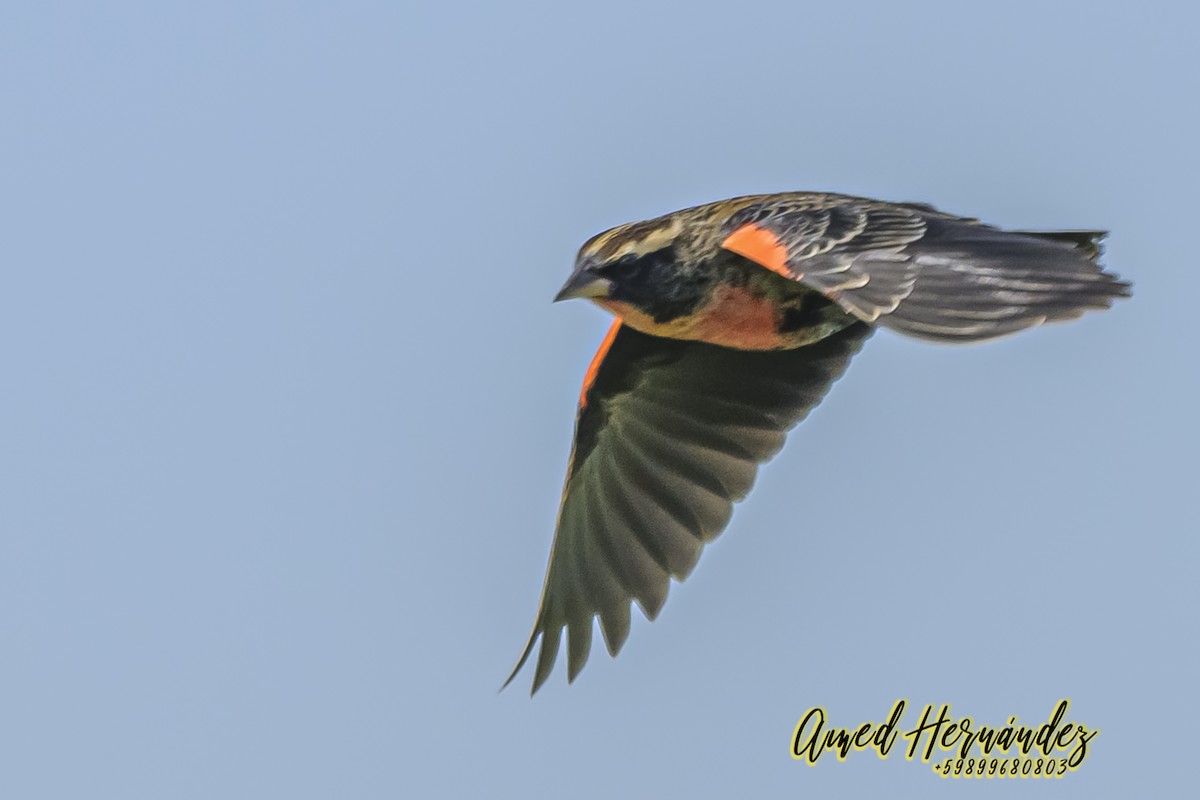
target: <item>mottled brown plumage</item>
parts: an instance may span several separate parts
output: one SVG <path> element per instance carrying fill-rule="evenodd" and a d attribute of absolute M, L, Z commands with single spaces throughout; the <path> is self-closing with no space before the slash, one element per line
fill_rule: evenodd
<path fill-rule="evenodd" d="M 702 545 L 720 533 L 752 484 L 757 467 L 781 448 L 785 434 L 819 402 L 876 325 L 933 341 L 960 342 L 991 339 L 1048 321 L 1072 319 L 1129 295 L 1129 285 L 1097 267 L 1103 231 L 1011 232 L 938 211 L 930 206 L 818 193 L 783 193 L 726 200 L 611 229 L 590 239 L 579 251 L 575 271 L 556 299 L 588 297 L 619 317 L 585 378 L 555 539 L 535 626 L 510 682 L 542 639 L 532 690 L 540 688 L 553 667 L 564 626 L 568 631 L 568 679 L 572 681 L 587 660 L 595 618 L 614 657 L 628 635 L 632 600 L 653 620 L 664 602 L 671 578 L 682 580 L 694 567 Z"/>

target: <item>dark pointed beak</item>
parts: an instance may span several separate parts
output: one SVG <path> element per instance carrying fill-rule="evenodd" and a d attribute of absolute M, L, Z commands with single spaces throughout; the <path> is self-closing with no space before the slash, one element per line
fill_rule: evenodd
<path fill-rule="evenodd" d="M 554 302 L 577 298 L 595 298 L 608 296 L 613 283 L 609 280 L 601 277 L 586 269 L 580 269 L 570 277 L 555 297 Z"/>

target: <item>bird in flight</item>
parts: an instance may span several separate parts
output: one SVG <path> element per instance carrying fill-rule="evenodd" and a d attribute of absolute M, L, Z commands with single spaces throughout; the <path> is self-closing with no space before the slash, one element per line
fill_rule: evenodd
<path fill-rule="evenodd" d="M 549 564 L 532 633 L 506 686 L 526 663 L 541 638 L 531 692 L 536 692 L 552 672 L 563 630 L 567 630 L 567 678 L 572 682 L 588 659 L 596 616 L 610 655 L 616 656 L 629 634 L 631 601 L 652 621 L 664 604 L 671 579 L 683 580 L 696 564 L 701 548 L 727 527 L 733 504 L 747 496 L 759 466 L 781 449 L 786 433 L 817 405 L 876 326 L 937 342 L 972 342 L 996 338 L 1046 322 L 1073 319 L 1130 295 L 1130 286 L 1097 266 L 1104 231 L 1007 231 L 915 203 L 894 203 L 836 194 L 797 192 L 733 198 L 613 228 L 586 241 L 557 299 L 588 298 L 617 317 L 586 372 L 579 398 L 575 434 Z"/>

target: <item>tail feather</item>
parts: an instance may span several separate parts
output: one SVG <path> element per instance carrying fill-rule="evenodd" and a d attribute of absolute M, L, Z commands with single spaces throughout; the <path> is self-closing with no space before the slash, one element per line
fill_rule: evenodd
<path fill-rule="evenodd" d="M 878 323 L 904 333 L 928 339 L 946 341 L 977 341 L 1005 335 L 1045 322 L 1078 318 L 1087 310 L 1109 308 L 1115 299 L 1130 296 L 1130 285 L 1098 266 L 1104 231 L 1006 231 L 973 222 L 935 217 L 927 219 L 926 235 L 908 248 L 916 272 L 912 290 L 891 313 L 881 316 Z"/>

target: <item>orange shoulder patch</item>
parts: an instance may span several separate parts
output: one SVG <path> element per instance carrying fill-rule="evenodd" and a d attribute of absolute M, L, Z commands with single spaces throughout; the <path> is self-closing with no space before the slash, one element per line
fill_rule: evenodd
<path fill-rule="evenodd" d="M 756 262 L 762 266 L 786 277 L 793 277 L 786 265 L 788 253 L 787 248 L 773 232 L 753 224 L 746 224 L 736 229 L 720 243 L 723 248 Z"/>
<path fill-rule="evenodd" d="M 601 364 L 611 347 L 622 324 L 622 320 L 618 318 L 614 321 L 589 365 L 585 374 L 580 394 L 579 405 L 581 410 L 587 407 L 587 395 L 595 381 Z"/>

